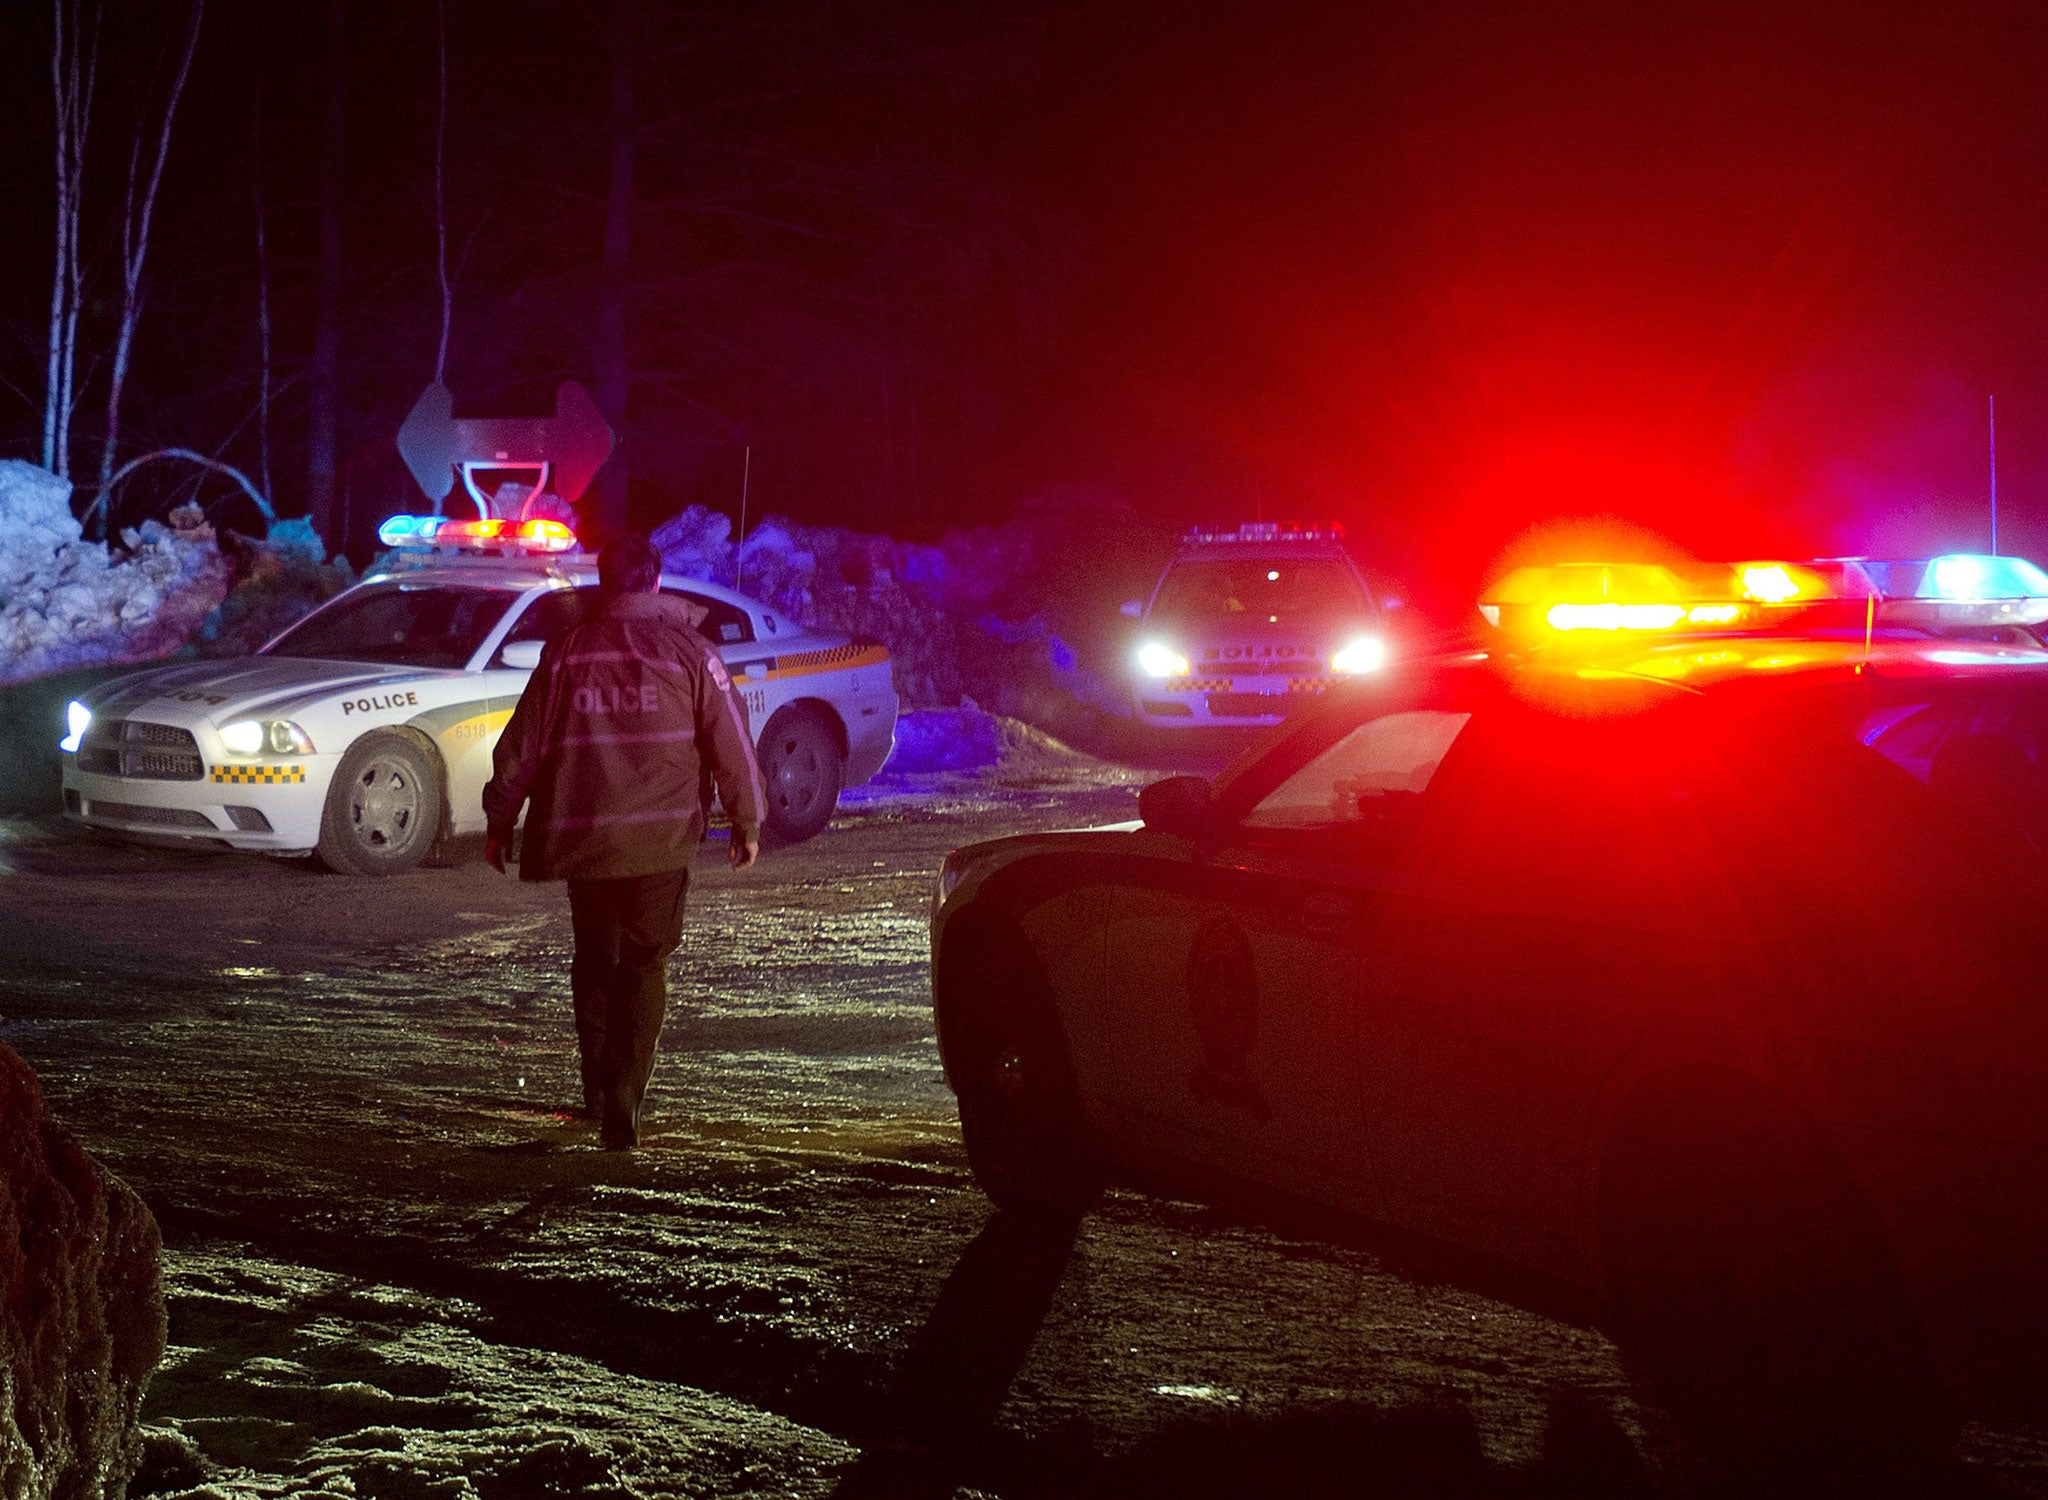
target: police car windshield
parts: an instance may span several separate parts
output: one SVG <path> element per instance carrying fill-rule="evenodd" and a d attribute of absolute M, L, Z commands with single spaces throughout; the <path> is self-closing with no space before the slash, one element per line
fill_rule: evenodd
<path fill-rule="evenodd" d="M 1157 623 L 1188 627 L 1238 624 L 1273 626 L 1334 624 L 1359 617 L 1367 608 L 1367 600 L 1353 572 L 1340 558 L 1266 559 L 1197 560 L 1178 563 L 1167 573 L 1151 609 L 1151 619 Z"/>
<path fill-rule="evenodd" d="M 510 590 L 455 585 L 413 586 L 396 583 L 347 595 L 296 624 L 265 649 L 264 655 L 382 663 L 432 668 L 464 667 L 517 596 Z"/>

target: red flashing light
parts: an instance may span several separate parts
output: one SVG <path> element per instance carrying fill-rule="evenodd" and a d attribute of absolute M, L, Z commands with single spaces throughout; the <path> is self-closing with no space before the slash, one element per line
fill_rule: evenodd
<path fill-rule="evenodd" d="M 570 527 L 560 521 L 544 518 L 534 518 L 521 523 L 518 530 L 518 539 L 525 546 L 536 551 L 563 552 L 574 550 L 577 539 Z"/>

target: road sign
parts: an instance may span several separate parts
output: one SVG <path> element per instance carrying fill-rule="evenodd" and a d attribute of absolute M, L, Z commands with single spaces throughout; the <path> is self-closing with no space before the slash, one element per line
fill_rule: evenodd
<path fill-rule="evenodd" d="M 549 490 L 571 504 L 583 494 L 615 446 L 615 435 L 581 384 L 565 380 L 557 389 L 554 417 L 545 419 L 454 419 L 452 394 L 440 381 L 428 386 L 399 430 L 397 443 L 401 456 L 428 499 L 439 508 L 459 477 L 481 507 L 488 506 L 471 477 L 478 471 L 510 469 L 537 470 L 536 491 Z"/>

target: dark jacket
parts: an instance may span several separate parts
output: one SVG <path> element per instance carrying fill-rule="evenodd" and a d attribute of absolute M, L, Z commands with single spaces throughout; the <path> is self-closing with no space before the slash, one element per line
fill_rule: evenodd
<path fill-rule="evenodd" d="M 549 642 L 494 752 L 495 775 L 482 794 L 491 837 L 508 844 L 522 805 L 531 797 L 520 869 L 522 879 L 615 878 L 686 869 L 703 834 L 706 784 L 711 777 L 741 838 L 756 839 L 765 813 L 765 792 L 743 706 L 715 649 L 693 629 L 684 604 L 652 593 L 605 598 L 590 617 Z"/>

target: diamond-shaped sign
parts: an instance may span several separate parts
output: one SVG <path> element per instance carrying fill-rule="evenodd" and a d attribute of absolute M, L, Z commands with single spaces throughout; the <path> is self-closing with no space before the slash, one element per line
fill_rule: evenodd
<path fill-rule="evenodd" d="M 454 419 L 452 395 L 444 383 L 430 383 L 399 430 L 397 444 L 402 458 L 427 498 L 439 508 L 464 467 L 546 469 L 551 491 L 572 503 L 583 494 L 615 446 L 615 435 L 583 387 L 573 380 L 559 385 L 552 419 Z"/>

